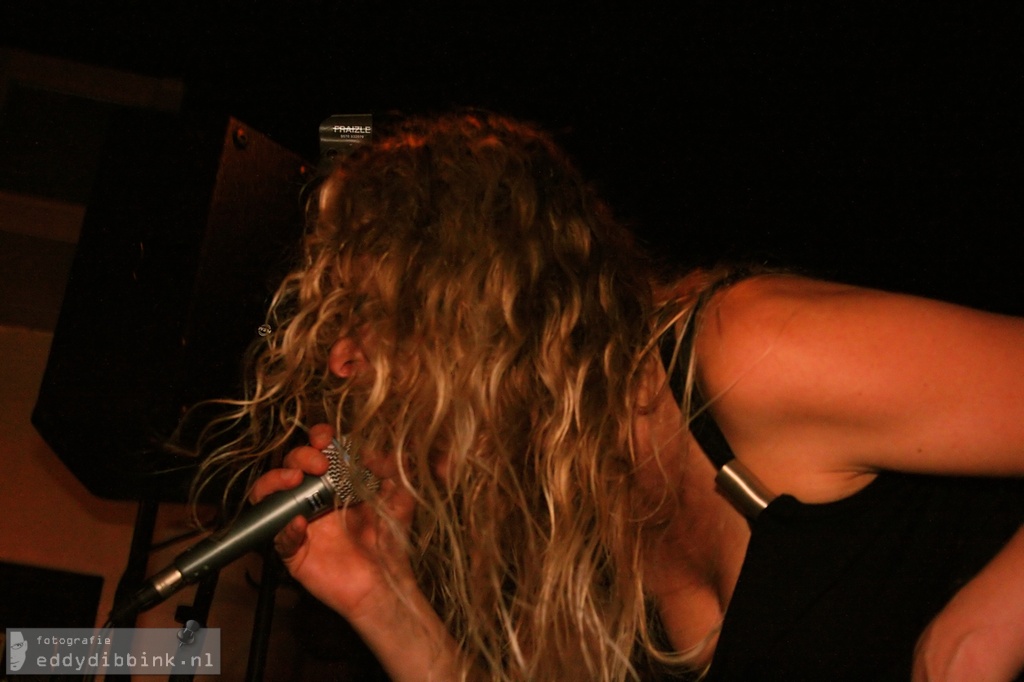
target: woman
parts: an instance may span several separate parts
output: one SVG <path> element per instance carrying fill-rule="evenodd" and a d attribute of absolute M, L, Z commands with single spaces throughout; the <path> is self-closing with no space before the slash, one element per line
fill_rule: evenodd
<path fill-rule="evenodd" d="M 305 244 L 305 263 L 285 280 L 273 304 L 269 342 L 256 358 L 253 390 L 236 412 L 248 431 L 207 460 L 205 473 L 251 463 L 253 502 L 328 468 L 322 450 L 342 433 L 381 484 L 376 494 L 357 486 L 367 501 L 311 522 L 297 517 L 276 541 L 292 576 L 357 629 L 394 679 L 612 680 L 633 678 L 651 664 L 719 679 L 908 679 L 927 680 L 1010 680 L 1024 665 L 1024 542 L 1019 475 L 1024 472 L 1024 353 L 1024 323 L 935 302 L 776 274 L 699 272 L 677 279 L 657 275 L 550 139 L 530 126 L 484 113 L 411 120 L 344 161 L 322 187 Z M 286 451 L 309 423 L 308 444 Z M 1007 477 L 1003 480 L 948 478 L 961 475 Z"/>

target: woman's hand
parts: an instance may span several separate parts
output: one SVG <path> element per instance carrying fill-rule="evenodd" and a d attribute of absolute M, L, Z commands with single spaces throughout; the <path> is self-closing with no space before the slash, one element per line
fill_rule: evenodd
<path fill-rule="evenodd" d="M 362 462 L 381 480 L 377 498 L 396 525 L 384 518 L 372 503 L 347 506 L 310 522 L 297 516 L 276 536 L 275 545 L 291 575 L 318 599 L 347 619 L 357 630 L 395 680 L 441 680 L 454 678 L 459 657 L 457 648 L 416 583 L 403 536 L 395 534 L 407 532 L 414 508 L 414 496 L 394 477 L 397 472 L 385 460 L 361 453 Z M 322 475 L 328 470 L 328 460 L 322 452 L 334 438 L 333 428 L 318 424 L 309 431 L 310 445 L 294 449 L 284 458 L 283 467 L 269 471 L 257 480 L 249 497 L 254 504 L 274 492 L 296 487 L 305 474 Z"/>
<path fill-rule="evenodd" d="M 404 538 L 395 537 L 393 528 L 371 504 L 356 504 L 327 514 L 311 523 L 301 516 L 293 519 L 275 539 L 275 546 L 289 571 L 310 593 L 347 618 L 358 617 L 362 609 L 373 609 L 375 605 L 366 601 L 392 596 L 395 584 L 406 586 L 414 582 L 404 547 Z M 301 482 L 304 474 L 319 475 L 326 473 L 329 463 L 322 450 L 328 447 L 334 437 L 333 429 L 326 425 L 316 425 L 309 431 L 310 445 L 296 448 L 286 455 L 282 468 L 270 470 L 257 480 L 250 495 L 251 502 L 257 503 L 273 492 L 293 488 Z M 382 480 L 378 494 L 380 500 L 402 530 L 407 528 L 413 512 L 413 497 L 404 487 L 383 475 L 389 472 L 374 471 Z"/>
<path fill-rule="evenodd" d="M 1021 569 L 1024 565 L 1024 529 L 1022 529 L 981 573 L 963 587 L 929 625 L 919 640 L 915 653 L 913 682 L 1008 682 L 1024 671 L 1024 583 L 1021 579 Z"/>

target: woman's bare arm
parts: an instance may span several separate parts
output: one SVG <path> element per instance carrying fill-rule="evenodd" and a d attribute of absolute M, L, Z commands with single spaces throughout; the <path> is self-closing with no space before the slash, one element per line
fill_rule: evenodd
<path fill-rule="evenodd" d="M 716 297 L 708 307 L 697 345 L 705 393 L 716 398 L 712 411 L 741 459 L 775 490 L 789 492 L 806 502 L 825 502 L 841 498 L 863 487 L 881 470 L 957 475 L 1022 476 L 1024 465 L 1024 321 L 933 301 L 784 276 L 772 276 L 746 281 Z M 1009 680 L 1024 666 L 1024 529 L 938 614 L 921 638 L 916 654 L 914 680 Z"/>

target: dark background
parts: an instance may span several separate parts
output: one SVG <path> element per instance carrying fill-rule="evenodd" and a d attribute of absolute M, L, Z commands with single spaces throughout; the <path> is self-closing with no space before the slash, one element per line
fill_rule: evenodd
<path fill-rule="evenodd" d="M 999 310 L 1024 312 L 1020 290 L 1022 65 L 1020 3 L 951 5 L 939 3 L 803 7 L 794 3 L 676 3 L 667 10 L 630 2 L 611 9 L 482 2 L 459 7 L 437 3 L 330 2 L 56 3 L 44 1 L 0 4 L 0 35 L 7 46 L 153 76 L 183 78 L 186 107 L 212 108 L 236 116 L 306 158 L 316 159 L 318 123 L 332 113 L 421 112 L 463 105 L 485 107 L 539 122 L 554 131 L 617 210 L 654 248 L 685 264 L 739 257 L 807 270 L 822 276 L 932 295 Z"/>
<path fill-rule="evenodd" d="M 318 156 L 317 125 L 330 114 L 427 111 L 476 105 L 538 122 L 553 131 L 617 210 L 659 255 L 685 265 L 743 258 L 851 282 L 917 293 L 1024 315 L 1021 233 L 1024 166 L 1021 151 L 1024 3 L 819 3 L 811 7 L 774 0 L 744 5 L 723 2 L 627 3 L 601 10 L 592 3 L 478 3 L 461 7 L 435 2 L 168 2 L 0 0 L 0 47 L 184 83 L 184 109 L 235 116 L 310 161 Z M 0 190 L 89 206 L 104 125 L 112 108 L 103 102 L 75 102 L 76 121 L 52 114 L 67 110 L 64 95 L 1 83 L 9 88 L 0 117 Z M 0 299 L 37 296 L 41 281 L 49 283 L 45 313 L 14 320 L 52 331 L 75 244 L 0 234 L 0 267 L 14 273 L 0 284 L 24 286 Z M 99 437 L 78 437 L 73 455 L 98 476 L 119 468 L 121 454 L 94 450 Z M 144 162 L 126 172 L 160 178 L 161 153 L 143 148 Z M 71 399 L 83 419 L 105 426 L 88 411 L 110 412 L 107 401 Z M 164 383 L 152 380 L 154 395 L 163 395 Z M 127 479 L 122 488 L 134 495 L 138 485 Z M 149 404 L 129 390 L 125 398 Z"/>

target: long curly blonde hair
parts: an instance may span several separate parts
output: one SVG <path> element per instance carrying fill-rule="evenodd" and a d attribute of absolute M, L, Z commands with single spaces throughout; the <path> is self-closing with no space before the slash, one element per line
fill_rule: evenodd
<path fill-rule="evenodd" d="M 409 549 L 424 586 L 467 656 L 466 678 L 484 672 L 497 680 L 618 680 L 637 676 L 633 660 L 639 650 L 664 657 L 650 639 L 641 565 L 643 512 L 637 498 L 632 437 L 641 365 L 670 321 L 657 326 L 648 261 L 552 140 L 535 127 L 487 113 L 475 112 L 403 120 L 384 136 L 340 162 L 318 192 L 304 244 L 304 262 L 283 280 L 267 320 L 274 331 L 255 355 L 252 385 L 227 422 L 244 426 L 243 436 L 227 439 L 204 465 L 203 480 L 226 466 L 247 482 L 294 441 L 299 425 L 327 420 L 368 451 L 393 453 L 418 503 Z M 335 340 L 346 337 L 367 339 L 368 380 L 340 380 L 328 371 L 328 352 Z"/>

